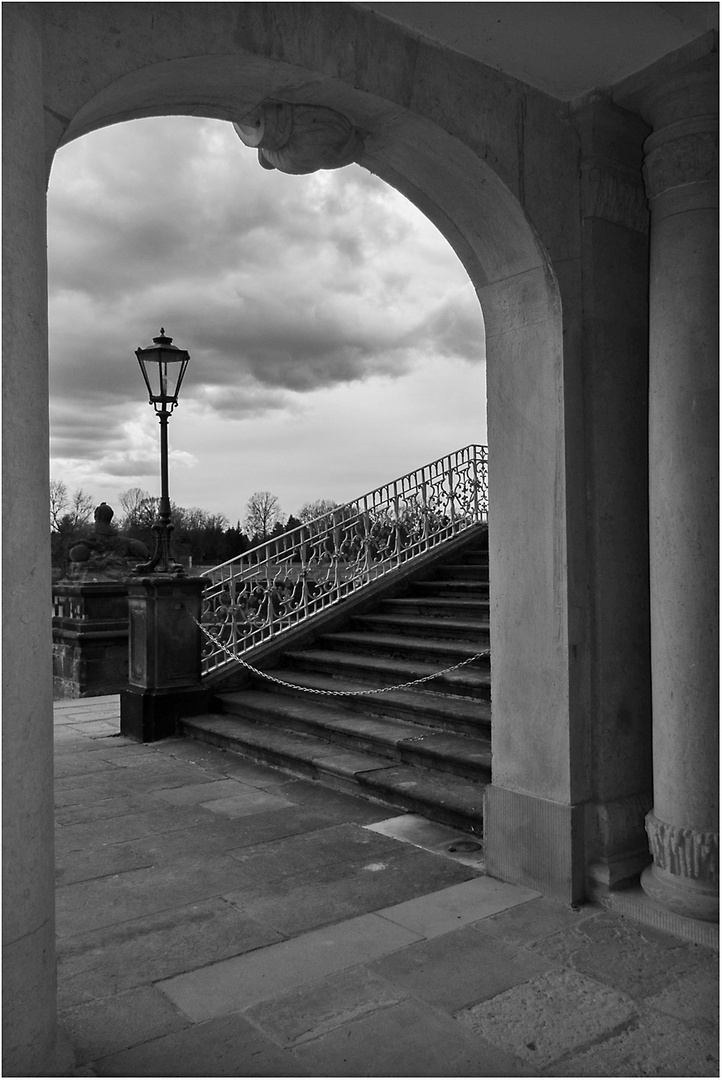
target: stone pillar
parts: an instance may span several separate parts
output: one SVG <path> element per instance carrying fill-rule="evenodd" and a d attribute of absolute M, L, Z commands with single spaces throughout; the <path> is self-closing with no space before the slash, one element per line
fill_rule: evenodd
<path fill-rule="evenodd" d="M 53 589 L 53 693 L 55 699 L 76 698 L 116 694 L 128 685 L 128 620 L 127 583 L 109 582 L 58 583 Z"/>
<path fill-rule="evenodd" d="M 55 1060 L 56 1034 L 53 801 L 53 721 L 51 651 L 51 578 L 48 479 L 47 267 L 46 262 L 46 172 L 44 151 L 42 5 L 17 3 L 3 10 L 3 381 L 2 469 L 5 530 L 3 548 L 3 687 L 2 710 L 3 797 L 3 1076 L 60 1075 L 63 1071 Z"/>
<path fill-rule="evenodd" d="M 203 590 L 207 583 L 205 579 L 154 575 L 128 582 L 129 642 L 129 687 L 121 692 L 121 733 L 138 741 L 149 742 L 175 735 L 178 718 L 204 713 L 209 707 L 211 692 L 201 685 L 202 634 L 193 619 L 200 621 Z"/>
<path fill-rule="evenodd" d="M 650 553 L 654 808 L 647 818 L 647 830 L 654 862 L 641 876 L 644 889 L 655 902 L 676 913 L 706 920 L 717 920 L 718 882 L 718 510 L 718 294 L 717 87 L 714 56 L 647 93 L 644 108 L 653 130 L 645 143 L 645 181 L 651 209 L 650 272 Z"/>
<path fill-rule="evenodd" d="M 638 115 L 613 107 L 607 98 L 593 97 L 575 111 L 581 151 L 581 269 L 583 319 L 584 439 L 589 592 L 590 713 L 589 784 L 585 813 L 587 896 L 601 895 L 637 882 L 650 857 L 643 819 L 652 805 L 648 489 L 648 286 L 649 210 L 642 177 L 643 142 L 650 128 Z"/>

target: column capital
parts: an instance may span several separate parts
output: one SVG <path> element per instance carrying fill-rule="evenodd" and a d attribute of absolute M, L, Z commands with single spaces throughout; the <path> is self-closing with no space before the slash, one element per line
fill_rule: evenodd
<path fill-rule="evenodd" d="M 716 187 L 718 179 L 718 145 L 717 116 L 709 114 L 688 119 L 677 120 L 653 132 L 645 142 L 644 179 L 648 198 L 651 202 L 670 190 L 698 184 L 710 184 Z"/>
<path fill-rule="evenodd" d="M 701 197 L 705 204 L 716 203 L 718 176 L 718 81 L 716 56 L 706 57 L 647 88 L 641 98 L 640 111 L 653 128 L 645 143 L 644 179 L 648 198 L 654 211 L 661 207 L 654 202 L 667 193 L 677 191 L 682 197 L 683 205 L 677 205 L 680 199 L 673 197 L 674 206 L 670 205 L 669 210 L 691 209 L 693 203 Z"/>

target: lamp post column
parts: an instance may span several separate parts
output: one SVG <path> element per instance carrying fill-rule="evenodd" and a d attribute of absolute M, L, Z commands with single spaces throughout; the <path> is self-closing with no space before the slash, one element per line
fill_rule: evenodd
<path fill-rule="evenodd" d="M 202 593 L 208 580 L 164 574 L 157 574 L 128 580 L 129 643 L 129 686 L 121 692 L 121 733 L 137 741 L 150 742 L 175 735 L 180 718 L 207 712 L 212 693 L 201 683 L 201 665 L 202 647 L 201 632 L 194 620 L 201 621 Z"/>
<path fill-rule="evenodd" d="M 152 529 L 156 539 L 155 552 L 149 561 L 134 568 L 137 577 L 128 582 L 129 642 L 129 687 L 121 693 L 121 733 L 144 743 L 175 735 L 179 719 L 207 711 L 211 695 L 201 682 L 202 641 L 199 626 L 206 578 L 185 578 L 182 566 L 174 562 L 171 551 L 172 530 L 168 475 L 168 419 L 178 401 L 178 395 L 189 359 L 187 351 L 176 348 L 162 327 L 159 335 L 153 339 L 153 345 L 136 353 L 149 396 L 160 422 L 161 490 L 157 520 Z"/>

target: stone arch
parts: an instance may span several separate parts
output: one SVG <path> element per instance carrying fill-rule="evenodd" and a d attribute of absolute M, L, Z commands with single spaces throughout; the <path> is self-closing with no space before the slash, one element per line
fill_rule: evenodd
<path fill-rule="evenodd" d="M 561 298 L 551 261 L 519 200 L 485 159 L 497 157 L 489 148 L 484 158 L 438 124 L 391 101 L 351 88 L 344 79 L 320 78 L 317 71 L 257 55 L 240 59 L 236 53 L 158 60 L 108 83 L 77 110 L 59 141 L 59 146 L 109 124 L 151 115 L 200 115 L 237 122 L 266 101 L 313 104 L 341 111 L 365 134 L 365 150 L 358 162 L 404 194 L 440 229 L 463 263 L 479 297 L 486 331 L 488 436 L 490 447 L 490 484 L 493 674 L 493 735 L 495 775 L 502 783 L 529 789 L 530 755 L 525 746 L 529 734 L 519 716 L 528 715 L 530 727 L 544 717 L 545 739 L 535 747 L 531 768 L 537 795 L 568 804 L 570 797 L 568 727 L 570 680 L 568 657 L 564 389 Z"/>

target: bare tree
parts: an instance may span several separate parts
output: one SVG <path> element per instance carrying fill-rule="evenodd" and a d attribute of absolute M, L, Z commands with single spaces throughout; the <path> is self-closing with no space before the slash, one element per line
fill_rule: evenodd
<path fill-rule="evenodd" d="M 158 500 L 142 489 L 135 487 L 120 493 L 118 499 L 122 512 L 119 523 L 122 531 L 131 534 L 147 533 L 156 519 Z"/>
<path fill-rule="evenodd" d="M 275 525 L 279 522 L 282 514 L 278 498 L 269 491 L 260 491 L 254 493 L 247 501 L 244 518 L 244 527 L 249 536 L 256 537 L 263 542 L 273 531 Z"/>
<path fill-rule="evenodd" d="M 50 478 L 50 524 L 53 531 L 59 531 L 61 519 L 69 501 L 66 485 L 61 481 L 56 481 Z"/>
<path fill-rule="evenodd" d="M 314 519 L 331 513 L 338 505 L 335 501 L 323 498 L 304 503 L 298 512 L 298 516 L 303 524 Z"/>
<path fill-rule="evenodd" d="M 56 481 L 51 478 L 50 483 L 50 523 L 52 531 L 70 533 L 75 529 L 85 525 L 89 522 L 93 511 L 93 497 L 84 493 L 81 488 L 77 490 L 70 496 L 64 481 Z"/>

